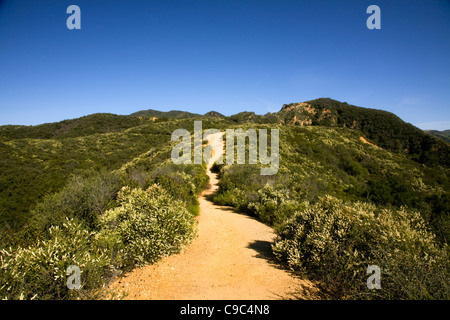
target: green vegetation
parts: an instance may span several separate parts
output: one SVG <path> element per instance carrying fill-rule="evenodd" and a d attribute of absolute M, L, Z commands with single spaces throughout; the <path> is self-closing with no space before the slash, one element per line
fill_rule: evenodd
<path fill-rule="evenodd" d="M 216 111 L 210 111 L 204 114 L 205 117 L 213 117 L 224 118 L 226 117 L 222 114 Z"/>
<path fill-rule="evenodd" d="M 120 187 L 120 178 L 119 174 L 102 172 L 93 176 L 86 177 L 74 176 L 62 190 L 56 193 L 46 195 L 36 206 L 32 211 L 32 225 L 39 230 L 46 230 L 52 226 L 62 226 L 68 218 L 81 222 L 90 230 L 94 230 L 98 228 L 99 218 L 105 211 L 109 207 L 114 205 L 114 200 Z"/>
<path fill-rule="evenodd" d="M 418 163 L 403 153 L 396 153 L 375 147 L 360 140 L 361 132 L 345 128 L 316 126 L 280 126 L 280 168 L 276 176 L 261 176 L 258 167 L 250 165 L 224 165 L 214 168 L 220 172 L 219 190 L 214 197 L 215 202 L 222 205 L 229 205 L 258 218 L 278 231 L 278 238 L 273 247 L 277 256 L 291 268 L 319 280 L 332 291 L 333 297 L 359 299 L 373 298 L 402 299 L 448 299 L 448 286 L 450 275 L 447 244 L 450 237 L 449 169 L 442 166 L 428 167 Z M 383 290 L 374 292 L 366 288 L 366 267 L 371 264 L 379 265 L 383 273 Z"/>
<path fill-rule="evenodd" d="M 445 130 L 441 131 L 435 130 L 426 130 L 427 133 L 432 134 L 432 135 L 442 139 L 443 140 L 449 143 L 450 143 L 450 130 Z"/>
<path fill-rule="evenodd" d="M 215 111 L 202 116 L 182 111 L 161 112 L 149 110 L 126 116 L 96 114 L 76 119 L 36 126 L 0 126 L 0 297 L 11 299 L 58 299 L 95 298 L 105 296 L 103 286 L 125 270 L 156 261 L 162 257 L 177 252 L 195 236 L 195 217 L 198 213 L 198 194 L 209 184 L 204 165 L 175 165 L 169 160 L 172 148 L 171 135 L 175 129 L 184 128 L 193 133 L 194 120 L 202 120 L 203 128 L 280 129 L 280 167 L 277 175 L 260 175 L 260 165 L 214 165 L 212 170 L 219 173 L 219 190 L 214 196 L 215 203 L 232 206 L 275 228 L 278 236 L 273 246 L 274 254 L 290 268 L 318 280 L 337 298 L 364 299 L 448 299 L 450 272 L 448 243 L 450 238 L 450 167 L 449 144 L 404 122 L 394 115 L 384 111 L 357 107 L 329 99 L 318 99 L 302 103 L 284 105 L 280 112 L 261 115 L 246 111 L 228 118 Z M 371 291 L 366 288 L 366 269 L 369 264 L 379 265 L 382 271 L 382 290 Z M 67 290 L 65 273 L 69 265 L 79 265 L 83 270 L 81 290 Z"/>
<path fill-rule="evenodd" d="M 292 269 L 304 273 L 312 274 L 332 288 L 334 295 L 348 299 L 449 299 L 449 259 L 447 246 L 439 246 L 420 214 L 406 209 L 383 209 L 371 204 L 359 202 L 349 204 L 330 196 L 326 196 L 313 205 L 306 204 L 304 209 L 295 213 L 283 226 L 273 247 L 274 252 L 279 259 L 286 262 Z M 378 265 L 382 271 L 381 289 L 373 291 L 366 288 L 367 277 L 366 270 L 369 265 Z"/>
<path fill-rule="evenodd" d="M 113 267 L 109 253 L 96 244 L 95 233 L 87 230 L 80 224 L 68 219 L 62 226 L 53 226 L 47 231 L 48 236 L 27 247 L 19 247 L 0 250 L 0 295 L 2 299 L 57 299 L 82 298 L 90 298 L 98 296 L 98 290 L 114 273 Z M 83 270 L 82 283 L 82 290 L 76 290 L 69 291 L 66 285 L 66 270 L 71 265 L 77 265 Z"/>
<path fill-rule="evenodd" d="M 182 127 L 193 130 L 192 121 L 175 120 L 165 124 L 152 122 L 115 132 L 99 133 L 77 137 L 45 139 L 18 139 L 6 140 L 2 145 L 8 149 L 3 158 L 2 186 L 1 195 L 3 215 L 0 238 L 0 297 L 11 299 L 52 299 L 97 298 L 109 293 L 102 288 L 117 275 L 135 266 L 152 263 L 164 256 L 178 251 L 195 236 L 194 216 L 198 213 L 198 194 L 208 183 L 204 165 L 173 165 L 170 160 L 170 151 L 173 144 L 169 139 L 173 130 Z M 67 290 L 65 270 L 71 265 L 78 265 L 82 271 L 82 290 Z"/>
<path fill-rule="evenodd" d="M 0 134 L 1 140 L 24 139 L 48 139 L 57 138 L 55 139 L 82 137 L 100 133 L 116 132 L 144 124 L 150 122 L 139 118 L 127 116 L 104 113 L 94 114 L 76 119 L 66 120 L 60 122 L 44 124 L 35 126 L 26 126 L 8 125 L 0 127 Z"/>
<path fill-rule="evenodd" d="M 162 187 L 155 185 L 146 190 L 138 189 L 122 188 L 118 195 L 120 206 L 110 210 L 101 216 L 101 230 L 98 235 L 101 243 L 111 252 L 115 255 L 115 262 L 121 266 L 140 266 L 155 262 L 164 256 L 179 252 L 183 245 L 191 241 L 195 234 L 195 223 L 191 215 L 185 207 L 183 202 L 176 200 Z"/>
<path fill-rule="evenodd" d="M 278 113 L 268 113 L 264 115 L 257 115 L 252 112 L 244 112 L 231 116 L 230 119 L 239 124 L 254 123 L 260 123 L 283 124 L 305 126 L 345 127 L 360 131 L 364 137 L 373 143 L 385 149 L 398 153 L 405 153 L 410 155 L 413 160 L 428 166 L 436 166 L 441 165 L 450 167 L 450 145 L 439 139 L 403 121 L 395 115 L 386 111 L 359 107 L 327 98 L 321 98 L 301 103 L 293 103 L 284 105 Z"/>
<path fill-rule="evenodd" d="M 170 158 L 171 146 L 171 133 L 178 128 L 185 128 L 193 132 L 193 120 L 183 119 L 157 123 L 151 122 L 114 132 L 96 133 L 88 135 L 52 138 L 36 138 L 30 139 L 20 138 L 0 141 L 0 151 L 2 155 L 0 162 L 0 229 L 5 229 L 13 232 L 22 228 L 30 218 L 30 213 L 37 203 L 41 201 L 47 194 L 56 192 L 63 188 L 72 175 L 87 176 L 102 170 L 111 171 L 121 169 L 123 165 L 130 173 L 140 167 L 148 171 Z M 211 118 L 203 121 L 203 127 L 224 127 L 223 120 L 218 118 Z M 109 127 L 118 127 L 113 123 L 107 122 Z M 15 133 L 21 137 L 25 134 L 19 132 Z M 90 123 L 91 118 L 87 117 L 86 121 Z M 25 126 L 22 130 L 30 130 Z"/>
<path fill-rule="evenodd" d="M 152 109 L 147 109 L 149 110 L 144 110 L 136 112 L 131 114 L 131 116 L 143 116 L 152 118 L 154 117 L 158 118 L 173 119 L 173 118 L 178 119 L 191 118 L 201 116 L 198 114 L 196 114 L 188 112 L 175 110 L 170 111 L 166 112 L 154 110 Z"/>
<path fill-rule="evenodd" d="M 203 166 L 197 165 L 166 166 L 151 172 L 146 172 L 147 180 L 136 179 L 137 175 L 121 175 L 116 172 L 103 172 L 87 177 L 74 176 L 60 192 L 48 195 L 33 210 L 30 223 L 12 236 L 5 236 L 0 254 L 0 297 L 10 299 L 52 299 L 97 298 L 110 294 L 101 288 L 115 276 L 128 269 L 157 261 L 164 256 L 177 252 L 195 236 L 195 222 L 193 218 L 198 212 L 198 192 L 207 184 L 208 179 Z M 70 265 L 78 265 L 82 271 L 82 290 L 67 290 L 65 272 Z M 171 189 L 167 190 L 153 181 L 170 181 Z M 144 188 L 138 187 L 141 182 Z"/>
<path fill-rule="evenodd" d="M 220 188 L 215 198 L 218 203 L 230 205 L 257 215 L 267 196 L 276 200 L 276 208 L 283 202 L 274 193 L 279 193 L 288 199 L 315 201 L 320 197 L 329 194 L 345 200 L 356 201 L 369 201 L 382 206 L 407 206 L 419 210 L 425 219 L 434 229 L 440 240 L 449 242 L 449 221 L 450 201 L 447 189 L 450 190 L 449 169 L 441 166 L 431 168 L 419 164 L 404 155 L 377 148 L 363 142 L 359 138 L 362 133 L 344 128 L 282 126 L 280 130 L 280 169 L 275 176 L 261 176 L 257 167 L 249 165 L 224 165 L 221 172 Z M 271 216 L 267 211 L 264 217 L 259 217 L 265 222 L 275 226 L 286 219 L 279 217 L 280 210 L 276 209 L 277 214 Z M 268 184 L 274 190 L 266 194 L 260 194 Z"/>

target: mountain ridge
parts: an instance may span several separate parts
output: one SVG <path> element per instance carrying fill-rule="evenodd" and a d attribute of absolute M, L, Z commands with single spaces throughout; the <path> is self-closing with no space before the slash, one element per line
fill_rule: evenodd
<path fill-rule="evenodd" d="M 446 129 L 448 130 L 441 130 L 443 131 L 435 130 L 426 130 L 424 131 L 432 135 L 442 139 L 443 140 L 449 143 L 450 143 L 450 129 Z"/>
<path fill-rule="evenodd" d="M 114 132 L 155 122 L 166 121 L 170 119 L 204 119 L 212 117 L 227 121 L 231 124 L 254 123 L 305 126 L 347 127 L 361 132 L 364 138 L 378 146 L 396 152 L 403 152 L 408 154 L 417 162 L 433 166 L 438 165 L 450 166 L 450 145 L 443 135 L 424 131 L 404 121 L 393 113 L 380 109 L 367 108 L 352 105 L 329 98 L 320 98 L 296 103 L 284 104 L 278 112 L 259 115 L 254 112 L 244 111 L 227 117 L 216 111 L 211 111 L 202 115 L 181 110 L 161 111 L 152 109 L 142 110 L 126 115 L 117 115 L 109 113 L 98 113 L 78 118 L 33 126 L 20 126 L 12 125 L 0 126 L 0 138 L 5 140 L 29 138 L 43 139 L 87 136 L 91 134 Z"/>

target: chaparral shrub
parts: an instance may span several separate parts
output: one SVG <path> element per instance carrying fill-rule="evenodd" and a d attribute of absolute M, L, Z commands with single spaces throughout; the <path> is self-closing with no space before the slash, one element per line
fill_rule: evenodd
<path fill-rule="evenodd" d="M 166 190 L 157 185 L 153 185 L 146 190 L 123 187 L 118 196 L 120 206 L 106 212 L 101 218 L 102 229 L 98 235 L 99 241 L 110 250 L 116 253 L 116 261 L 120 262 L 121 267 L 134 266 L 141 266 L 148 263 L 152 263 L 167 255 L 179 252 L 183 246 L 192 240 L 195 235 L 195 221 L 192 214 L 186 208 L 183 202 L 177 200 L 170 196 Z"/>
<path fill-rule="evenodd" d="M 404 299 L 449 299 L 450 269 L 448 247 L 437 242 L 433 233 L 429 231 L 420 213 L 404 209 L 384 209 L 368 203 L 359 202 L 348 204 L 332 196 L 326 196 L 307 208 L 294 214 L 280 230 L 273 246 L 273 251 L 278 258 L 288 264 L 291 269 L 316 277 L 332 288 L 339 297 L 355 299 L 363 298 Z M 378 265 L 381 271 L 381 290 L 369 290 L 365 284 L 368 277 L 366 273 L 368 265 Z"/>
<path fill-rule="evenodd" d="M 34 246 L 0 250 L 0 298 L 5 299 L 52 299 L 89 298 L 105 283 L 114 276 L 115 270 L 111 262 L 110 253 L 95 244 L 95 233 L 84 229 L 82 225 L 71 219 L 67 219 L 61 226 L 51 226 L 48 232 L 49 238 L 37 242 Z M 81 286 L 80 290 L 69 290 L 67 286 L 67 270 L 70 265 L 75 265 L 79 267 L 81 272 L 80 276 Z"/>

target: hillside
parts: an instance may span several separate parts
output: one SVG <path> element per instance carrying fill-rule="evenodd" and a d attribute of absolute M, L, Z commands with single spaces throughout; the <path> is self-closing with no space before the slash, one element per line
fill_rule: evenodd
<path fill-rule="evenodd" d="M 143 120 L 133 116 L 118 116 L 107 114 L 98 114 L 77 119 L 36 126 L 12 126 L 0 127 L 3 136 L 0 140 L 0 148 L 2 156 L 0 160 L 0 169 L 2 173 L 0 177 L 0 219 L 1 229 L 10 228 L 16 230 L 25 224 L 28 220 L 30 211 L 46 194 L 57 191 L 64 186 L 72 175 L 88 175 L 101 170 L 115 170 L 143 154 L 153 150 L 152 154 L 159 157 L 146 162 L 146 166 L 169 159 L 170 153 L 169 145 L 172 131 L 181 127 L 193 131 L 193 121 L 183 119 L 160 123 Z M 165 154 L 162 159 L 160 154 L 164 148 Z M 204 126 L 209 125 L 206 120 Z"/>
<path fill-rule="evenodd" d="M 375 258 L 383 250 L 401 250 L 414 257 L 425 255 L 437 256 L 433 263 L 446 259 L 440 248 L 450 241 L 450 201 L 449 144 L 404 122 L 390 112 L 353 106 L 330 99 L 319 99 L 305 102 L 284 105 L 279 112 L 259 116 L 253 112 L 242 112 L 227 118 L 214 110 L 202 116 L 183 111 L 161 112 L 149 110 L 127 116 L 99 114 L 35 126 L 0 126 L 0 249 L 4 257 L 21 256 L 0 270 L 0 279 L 16 283 L 16 287 L 8 289 L 0 284 L 1 296 L 16 298 L 23 294 L 30 299 L 38 291 L 41 298 L 73 298 L 62 282 L 56 285 L 43 275 L 35 289 L 28 286 L 34 273 L 63 271 L 66 264 L 48 266 L 44 251 L 61 250 L 54 254 L 72 256 L 92 266 L 87 291 L 92 290 L 118 272 L 157 261 L 163 256 L 176 253 L 194 238 L 195 228 L 193 218 L 199 211 L 198 194 L 206 188 L 208 179 L 204 165 L 174 165 L 170 159 L 172 147 L 171 135 L 174 130 L 183 128 L 193 132 L 194 120 L 202 120 L 203 129 L 276 129 L 280 130 L 280 169 L 273 177 L 260 175 L 259 165 L 224 165 L 213 168 L 220 176 L 219 189 L 213 197 L 216 204 L 230 206 L 256 218 L 279 232 L 274 251 L 282 261 L 291 263 L 292 268 L 315 273 L 312 264 L 303 269 L 291 246 L 302 246 L 293 235 L 292 230 L 304 230 L 296 224 L 310 212 L 332 212 L 353 228 L 344 251 L 348 254 L 362 252 Z M 409 241 L 404 247 L 375 247 L 380 239 L 356 223 L 365 218 L 370 225 L 380 222 L 371 218 L 385 214 L 384 225 L 375 227 L 394 232 L 385 235 L 388 242 Z M 442 297 L 440 279 L 433 279 L 437 297 Z M 440 275 L 442 270 L 426 264 L 423 275 L 433 269 L 433 274 Z M 340 297 L 359 289 L 341 288 Z M 387 297 L 406 297 L 393 289 Z M 64 239 L 65 246 L 55 246 L 56 239 Z M 319 250 L 316 239 L 310 251 Z M 423 293 L 413 292 L 414 297 L 426 297 Z M 28 264 L 28 259 L 42 259 L 33 264 Z M 11 279 L 22 273 L 20 282 Z M 314 236 L 327 229 L 313 230 Z M 35 269 L 24 269 L 21 265 L 29 265 Z M 409 257 L 405 270 L 411 269 Z M 80 241 L 79 248 L 70 241 Z"/>
<path fill-rule="evenodd" d="M 229 119 L 238 124 L 252 123 L 267 124 L 278 124 L 300 126 L 344 127 L 359 131 L 369 140 L 376 145 L 394 152 L 407 154 L 417 162 L 431 166 L 441 165 L 450 167 L 450 145 L 441 140 L 445 135 L 445 133 L 436 134 L 441 138 L 439 139 L 402 120 L 392 113 L 382 110 L 359 107 L 327 98 L 321 98 L 313 100 L 297 103 L 284 104 L 279 112 L 258 115 L 253 112 L 243 112 L 230 116 Z"/>
<path fill-rule="evenodd" d="M 429 133 L 449 143 L 450 143 L 450 130 L 445 130 L 441 131 L 435 130 L 425 130 L 425 132 Z"/>
<path fill-rule="evenodd" d="M 152 117 L 161 118 L 180 119 L 189 118 L 201 116 L 198 114 L 192 113 L 184 111 L 174 110 L 165 112 L 163 111 L 159 111 L 151 109 L 147 109 L 149 110 L 144 110 L 136 112 L 131 114 L 131 116 L 139 116 Z"/>
<path fill-rule="evenodd" d="M 386 111 L 357 107 L 329 99 L 318 99 L 310 101 L 283 105 L 280 112 L 258 115 L 253 112 L 243 112 L 227 117 L 215 111 L 208 112 L 203 116 L 188 112 L 180 111 L 163 112 L 150 109 L 129 115 L 95 114 L 79 118 L 33 126 L 0 126 L 0 146 L 3 156 L 0 165 L 2 171 L 0 197 L 0 220 L 11 227 L 25 223 L 27 213 L 46 193 L 55 191 L 64 185 L 71 174 L 104 168 L 108 170 L 115 169 L 152 148 L 158 149 L 170 141 L 170 133 L 178 127 L 192 128 L 193 120 L 217 119 L 213 127 L 221 128 L 233 125 L 244 125 L 248 123 L 296 126 L 342 127 L 359 131 L 360 135 L 379 147 L 398 153 L 407 154 L 415 161 L 434 167 L 439 164 L 448 167 L 450 159 L 448 144 L 404 122 L 396 116 Z"/>
<path fill-rule="evenodd" d="M 249 204 L 258 197 L 258 193 L 268 182 L 275 192 L 314 202 L 321 196 L 331 194 L 341 199 L 370 201 L 380 205 L 417 208 L 424 216 L 443 240 L 450 241 L 450 200 L 448 192 L 450 189 L 449 168 L 423 166 L 402 153 L 397 153 L 377 147 L 362 137 L 360 132 L 348 128 L 313 126 L 288 126 L 278 125 L 280 132 L 280 169 L 275 176 L 260 176 L 258 169 L 250 165 L 227 165 L 223 167 L 219 192 L 216 197 L 224 204 L 235 206 L 241 210 L 254 214 L 258 211 Z M 271 225 L 282 224 L 286 217 L 286 216 L 278 214 L 267 212 L 259 217 Z M 258 127 L 273 128 L 268 125 L 258 125 Z M 245 127 L 257 127 L 253 124 Z"/>
<path fill-rule="evenodd" d="M 0 126 L 0 141 L 18 139 L 50 139 L 73 138 L 105 133 L 121 131 L 133 127 L 144 124 L 144 120 L 137 117 L 118 115 L 107 113 L 98 113 L 74 119 L 66 120 L 53 123 L 49 123 L 33 126 L 11 125 Z"/>
<path fill-rule="evenodd" d="M 334 298 L 359 299 L 448 299 L 449 264 L 447 243 L 450 239 L 450 170 L 441 166 L 427 167 L 414 161 L 405 154 L 392 152 L 375 146 L 361 136 L 360 132 L 347 128 L 315 126 L 291 126 L 279 125 L 280 135 L 280 167 L 278 173 L 272 176 L 262 176 L 258 167 L 246 164 L 218 166 L 220 180 L 218 192 L 213 196 L 216 204 L 230 206 L 262 221 L 277 230 L 278 236 L 272 245 L 272 249 L 278 259 L 300 274 L 322 282 L 334 291 Z M 383 291 L 369 292 L 365 286 L 367 264 L 381 267 Z M 254 127 L 273 128 L 273 125 L 245 125 L 246 128 Z"/>
<path fill-rule="evenodd" d="M 279 112 L 259 116 L 253 112 L 243 112 L 227 117 L 215 111 L 208 112 L 203 116 L 188 112 L 180 111 L 163 112 L 150 109 L 134 113 L 128 116 L 109 114 L 94 114 L 80 118 L 33 126 L 0 126 L 0 146 L 3 156 L 0 163 L 2 169 L 0 199 L 2 213 L 0 220 L 11 226 L 22 225 L 26 220 L 20 218 L 27 213 L 41 197 L 62 187 L 71 174 L 104 168 L 108 170 L 115 169 L 152 148 L 158 149 L 170 140 L 171 130 L 180 127 L 191 128 L 194 119 L 217 119 L 215 127 L 220 128 L 233 125 L 243 125 L 247 123 L 298 126 L 342 127 L 356 130 L 370 142 L 380 147 L 397 153 L 408 154 L 411 159 L 434 167 L 439 164 L 448 168 L 450 159 L 449 144 L 404 122 L 396 116 L 386 111 L 358 107 L 324 98 L 300 103 L 284 104 Z"/>
<path fill-rule="evenodd" d="M 213 117 L 223 118 L 227 117 L 222 114 L 216 111 L 210 111 L 204 114 L 205 117 Z"/>
<path fill-rule="evenodd" d="M 432 166 L 439 164 L 450 167 L 450 146 L 442 141 L 405 122 L 395 115 L 389 112 L 381 110 L 359 107 L 327 98 L 321 98 L 300 103 L 285 104 L 279 112 L 258 116 L 244 113 L 231 117 L 239 122 L 274 123 L 302 126 L 310 126 L 343 127 L 359 130 L 368 140 L 381 147 L 396 152 L 404 152 L 410 155 L 415 161 Z"/>

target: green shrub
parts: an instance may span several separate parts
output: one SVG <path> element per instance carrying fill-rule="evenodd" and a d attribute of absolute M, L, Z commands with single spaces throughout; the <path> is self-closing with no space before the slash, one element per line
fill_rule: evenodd
<path fill-rule="evenodd" d="M 77 219 L 85 224 L 90 229 L 96 229 L 98 226 L 98 218 L 112 203 L 121 185 L 120 178 L 118 174 L 110 172 L 101 172 L 89 177 L 74 176 L 62 190 L 56 193 L 47 195 L 32 211 L 32 222 L 38 230 L 46 230 L 51 226 L 63 225 L 67 217 Z"/>
<path fill-rule="evenodd" d="M 257 202 L 252 202 L 248 204 L 248 208 L 263 222 L 269 225 L 275 226 L 275 227 L 287 220 L 293 213 L 301 208 L 302 204 L 297 201 L 290 199 L 287 190 L 275 190 L 270 184 L 257 191 L 258 197 Z"/>
<path fill-rule="evenodd" d="M 68 218 L 61 226 L 52 226 L 49 230 L 49 239 L 39 240 L 34 246 L 0 250 L 0 297 L 4 299 L 50 299 L 89 298 L 99 287 L 113 276 L 114 269 L 110 262 L 110 257 L 108 252 L 101 249 L 95 245 L 94 233 L 87 230 L 80 224 Z M 81 272 L 81 290 L 69 290 L 66 285 L 67 278 L 66 273 L 69 265 L 77 265 Z"/>
<path fill-rule="evenodd" d="M 179 252 L 183 246 L 194 238 L 196 230 L 194 217 L 186 208 L 184 202 L 174 199 L 162 186 L 154 185 L 145 190 L 138 188 L 123 187 L 116 196 L 120 206 L 108 210 L 98 217 L 97 230 L 89 230 L 83 221 L 84 217 L 66 218 L 57 225 L 51 225 L 45 234 L 39 233 L 32 227 L 24 234 L 25 242 L 38 241 L 34 244 L 0 250 L 0 297 L 10 299 L 56 299 L 91 298 L 103 294 L 101 287 L 111 279 L 121 270 L 154 262 L 165 256 Z M 78 265 L 81 270 L 81 290 L 69 290 L 66 285 L 67 277 L 66 272 L 69 265 Z"/>
<path fill-rule="evenodd" d="M 330 196 L 323 198 L 316 204 L 296 213 L 281 229 L 273 246 L 274 253 L 280 260 L 285 262 L 294 270 L 315 276 L 335 290 L 337 295 L 342 298 L 426 299 L 449 299 L 449 270 L 448 247 L 438 245 L 434 235 L 428 231 L 425 223 L 419 213 L 402 209 L 396 210 L 382 209 L 370 204 L 360 202 L 349 204 Z M 381 290 L 369 290 L 366 286 L 366 270 L 369 265 L 378 265 L 381 270 Z"/>
<path fill-rule="evenodd" d="M 183 202 L 188 210 L 195 215 L 198 215 L 199 209 L 198 195 L 207 185 L 209 181 L 209 178 L 206 173 L 206 167 L 199 165 L 181 165 L 169 164 L 157 168 L 150 173 L 152 183 L 155 183 L 161 186 L 173 197 Z"/>
<path fill-rule="evenodd" d="M 237 209 L 243 212 L 247 212 L 248 210 L 247 205 L 248 207 L 248 201 L 245 192 L 239 189 L 235 188 L 236 189 L 230 189 L 220 193 L 215 194 L 213 197 L 214 203 L 218 205 L 229 206 L 235 207 Z"/>
<path fill-rule="evenodd" d="M 31 223 L 15 233 L 2 232 L 0 252 L 0 298 L 17 299 L 54 299 L 91 298 L 105 293 L 101 287 L 119 271 L 157 261 L 162 257 L 177 252 L 195 236 L 195 220 L 193 216 L 198 213 L 198 205 L 197 194 L 207 185 L 208 181 L 204 166 L 169 166 L 160 167 L 150 172 L 140 166 L 127 177 L 111 172 L 101 172 L 88 177 L 74 176 L 61 191 L 46 196 L 34 209 Z M 69 265 L 77 265 L 81 268 L 82 290 L 68 290 L 66 286 L 66 270 Z M 144 191 L 139 187 L 157 181 L 164 186 L 153 185 Z M 120 188 L 126 182 L 138 188 L 124 187 Z"/>
<path fill-rule="evenodd" d="M 124 186 L 117 196 L 121 206 L 107 211 L 101 218 L 102 229 L 97 237 L 102 244 L 116 255 L 115 259 L 120 267 L 139 266 L 154 262 L 167 255 L 179 252 L 183 246 L 192 240 L 195 235 L 195 221 L 182 202 L 174 199 L 161 186 L 153 185 L 145 191 L 141 189 L 132 189 Z"/>

